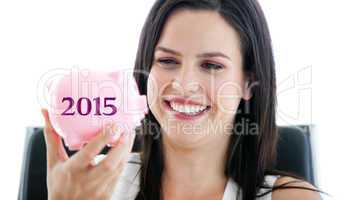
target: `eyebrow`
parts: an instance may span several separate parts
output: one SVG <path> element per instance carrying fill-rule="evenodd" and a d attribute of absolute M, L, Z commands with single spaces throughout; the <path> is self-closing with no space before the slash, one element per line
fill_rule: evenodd
<path fill-rule="evenodd" d="M 217 57 L 221 57 L 225 58 L 229 60 L 233 60 L 230 57 L 220 52 L 205 52 L 207 53 L 202 53 L 197 55 L 197 57 L 202 58 Z M 165 47 L 159 46 L 157 47 L 156 47 L 155 51 L 162 51 L 168 53 L 175 54 L 173 55 L 181 56 L 181 53 L 180 53 L 176 51 Z"/>

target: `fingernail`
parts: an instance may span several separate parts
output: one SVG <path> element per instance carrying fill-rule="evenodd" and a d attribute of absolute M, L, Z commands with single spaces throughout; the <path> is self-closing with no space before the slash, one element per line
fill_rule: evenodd
<path fill-rule="evenodd" d="M 120 139 L 120 143 L 125 144 L 127 144 L 128 143 L 130 139 L 129 134 L 128 134 L 125 132 L 124 132 L 121 137 Z"/>
<path fill-rule="evenodd" d="M 111 138 L 113 135 L 113 133 L 109 124 L 107 125 L 105 125 L 103 133 L 105 134 L 104 137 L 109 138 Z"/>
<path fill-rule="evenodd" d="M 108 138 L 112 140 L 112 142 L 113 142 L 119 139 L 121 134 L 120 131 L 120 129 L 114 124 L 112 125 L 108 128 Z"/>

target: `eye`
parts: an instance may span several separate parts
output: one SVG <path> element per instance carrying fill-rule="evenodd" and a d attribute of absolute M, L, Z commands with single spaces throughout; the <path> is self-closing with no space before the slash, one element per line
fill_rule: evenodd
<path fill-rule="evenodd" d="M 202 66 L 204 68 L 210 70 L 220 70 L 224 68 L 222 65 L 209 62 L 205 62 L 207 63 L 203 63 Z"/>
<path fill-rule="evenodd" d="M 158 59 L 158 61 L 160 64 L 167 65 L 174 65 L 178 64 L 176 60 L 167 58 L 162 58 L 164 59 Z"/>

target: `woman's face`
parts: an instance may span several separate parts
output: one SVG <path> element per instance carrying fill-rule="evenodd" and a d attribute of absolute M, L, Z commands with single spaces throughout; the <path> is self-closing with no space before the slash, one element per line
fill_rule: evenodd
<path fill-rule="evenodd" d="M 154 53 L 154 57 L 148 81 L 148 101 L 150 109 L 160 124 L 165 141 L 181 147 L 191 148 L 203 144 L 211 144 L 215 141 L 227 140 L 232 128 L 232 123 L 241 98 L 249 99 L 250 94 L 245 88 L 245 80 L 243 71 L 239 37 L 235 30 L 216 12 L 208 11 L 197 11 L 184 10 L 175 12 L 168 18 Z"/>

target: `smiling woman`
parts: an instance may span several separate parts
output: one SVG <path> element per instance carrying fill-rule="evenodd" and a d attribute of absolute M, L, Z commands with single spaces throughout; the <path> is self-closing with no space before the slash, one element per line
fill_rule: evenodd
<path fill-rule="evenodd" d="M 152 8 L 144 25 L 138 49 L 134 74 L 141 93 L 147 95 L 150 111 L 143 122 L 142 131 L 143 146 L 140 154 L 139 165 L 140 175 L 134 195 L 129 199 L 234 199 L 234 195 L 244 200 L 261 199 L 292 199 L 296 198 L 309 199 L 319 199 L 320 196 L 315 187 L 300 178 L 284 172 L 272 170 L 276 154 L 276 142 L 278 137 L 275 122 L 276 87 L 274 61 L 268 27 L 263 13 L 257 1 L 253 0 L 170 0 L 157 0 Z M 250 129 L 244 128 L 254 124 L 253 135 Z M 120 184 L 118 189 L 131 186 Z"/>
<path fill-rule="evenodd" d="M 144 25 L 138 49 L 134 73 L 141 94 L 146 94 L 150 111 L 142 124 L 142 151 L 132 157 L 137 160 L 126 166 L 126 177 L 137 177 L 136 187 L 120 183 L 117 188 L 116 197 L 125 197 L 127 188 L 134 188 L 130 199 L 222 199 L 227 200 L 236 198 L 245 200 L 260 199 L 319 199 L 320 196 L 315 187 L 300 178 L 284 172 L 273 170 L 276 153 L 276 144 L 278 137 L 275 123 L 276 85 L 273 53 L 267 23 L 258 2 L 254 0 L 157 0 L 152 8 Z M 120 182 L 129 183 L 129 179 Z"/>

